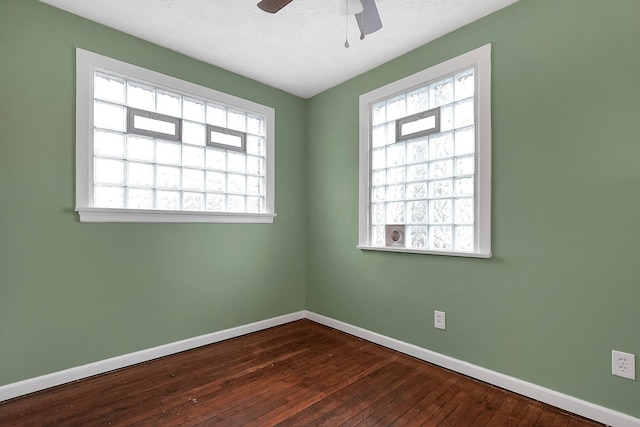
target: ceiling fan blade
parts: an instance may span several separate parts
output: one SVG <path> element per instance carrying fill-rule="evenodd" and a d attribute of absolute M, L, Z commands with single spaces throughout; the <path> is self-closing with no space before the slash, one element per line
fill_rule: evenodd
<path fill-rule="evenodd" d="M 257 6 L 264 11 L 270 13 L 275 13 L 290 3 L 293 0 L 261 0 Z"/>
<path fill-rule="evenodd" d="M 382 24 L 380 16 L 376 5 L 374 0 L 362 0 L 363 8 L 364 8 L 362 12 L 355 15 L 358 25 L 362 34 L 367 35 L 376 32 L 382 28 Z"/>

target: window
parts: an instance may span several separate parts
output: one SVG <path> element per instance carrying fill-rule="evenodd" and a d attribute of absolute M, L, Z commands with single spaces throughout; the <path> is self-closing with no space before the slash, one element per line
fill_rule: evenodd
<path fill-rule="evenodd" d="M 491 161 L 490 66 L 490 44 L 368 93 L 360 97 L 360 158 L 359 249 L 489 258 L 491 254 L 490 182 Z"/>
<path fill-rule="evenodd" d="M 264 223 L 272 222 L 274 215 L 274 109 L 77 48 L 76 153 L 76 208 L 82 222 L 241 222 Z"/>

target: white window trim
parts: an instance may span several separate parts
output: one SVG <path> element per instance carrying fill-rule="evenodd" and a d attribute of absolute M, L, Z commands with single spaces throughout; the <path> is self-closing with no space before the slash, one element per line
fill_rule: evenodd
<path fill-rule="evenodd" d="M 491 45 L 487 44 L 479 48 L 367 93 L 360 96 L 359 105 L 359 136 L 359 240 L 357 248 L 365 250 L 443 255 L 482 258 L 492 258 L 491 247 Z M 421 86 L 451 73 L 462 70 L 471 66 L 475 66 L 476 85 L 475 89 L 476 139 L 477 143 L 475 179 L 476 250 L 471 252 L 431 250 L 399 247 L 375 246 L 370 244 L 371 150 L 371 106 L 380 101 Z"/>
<path fill-rule="evenodd" d="M 82 222 L 116 222 L 193 223 L 272 223 L 275 216 L 275 147 L 275 109 L 266 106 L 134 65 L 77 48 L 76 53 L 76 208 Z M 144 82 L 153 86 L 176 91 L 199 98 L 205 98 L 266 117 L 266 126 L 265 144 L 266 148 L 266 184 L 265 213 L 234 213 L 228 212 L 184 211 L 100 208 L 92 206 L 93 177 L 93 119 L 94 93 L 93 76 L 96 71 Z"/>

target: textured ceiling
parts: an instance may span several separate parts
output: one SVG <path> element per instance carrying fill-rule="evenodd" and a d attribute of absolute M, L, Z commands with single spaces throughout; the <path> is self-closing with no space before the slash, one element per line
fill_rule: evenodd
<path fill-rule="evenodd" d="M 295 0 L 275 15 L 266 13 L 255 7 L 259 0 L 40 0 L 45 3 L 184 54 L 305 98 L 309 97 L 384 63 L 443 35 L 513 3 L 518 0 L 376 0 L 383 24 L 381 30 L 359 41 L 358 26 L 353 16 L 346 18 L 339 13 L 340 0 Z M 345 28 L 348 32 L 350 48 L 344 48 Z"/>

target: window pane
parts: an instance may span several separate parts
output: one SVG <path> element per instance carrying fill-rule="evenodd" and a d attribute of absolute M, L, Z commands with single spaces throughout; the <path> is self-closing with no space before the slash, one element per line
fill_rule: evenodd
<path fill-rule="evenodd" d="M 204 191 L 205 187 L 204 171 L 191 169 L 183 169 L 182 186 L 183 189 L 189 190 Z"/>
<path fill-rule="evenodd" d="M 183 101 L 183 118 L 189 120 L 204 123 L 205 115 L 205 106 L 204 102 L 199 101 L 185 98 Z"/>
<path fill-rule="evenodd" d="M 206 199 L 206 211 L 221 212 L 226 211 L 226 196 L 219 194 L 207 194 Z"/>
<path fill-rule="evenodd" d="M 202 146 L 206 145 L 206 138 L 205 125 L 187 121 L 183 121 L 182 140 L 184 143 L 198 145 Z"/>
<path fill-rule="evenodd" d="M 144 187 L 152 187 L 154 184 L 154 169 L 153 165 L 149 164 L 129 162 L 127 169 L 127 180 L 129 186 Z"/>
<path fill-rule="evenodd" d="M 204 205 L 205 197 L 203 193 L 198 193 L 184 192 L 183 195 L 183 209 L 190 211 L 199 211 L 204 210 Z"/>
<path fill-rule="evenodd" d="M 253 195 L 260 196 L 264 195 L 264 182 L 263 178 L 255 177 L 247 177 L 247 195 Z"/>
<path fill-rule="evenodd" d="M 379 171 L 374 171 L 372 175 L 372 185 L 374 186 L 378 186 L 385 185 L 386 183 L 386 170 L 381 170 Z"/>
<path fill-rule="evenodd" d="M 407 199 L 427 199 L 427 182 L 419 182 L 417 183 L 412 183 L 407 185 Z"/>
<path fill-rule="evenodd" d="M 426 163 L 421 164 L 413 165 L 407 168 L 407 181 L 411 182 L 412 181 L 422 181 L 427 179 L 428 173 L 428 167 Z"/>
<path fill-rule="evenodd" d="M 407 143 L 407 163 L 420 163 L 424 162 L 428 160 L 428 141 L 426 138 L 424 139 L 417 140 Z"/>
<path fill-rule="evenodd" d="M 94 203 L 95 207 L 108 208 L 124 208 L 124 189 L 121 187 L 116 187 L 96 186 L 94 189 Z"/>
<path fill-rule="evenodd" d="M 372 108 L 372 125 L 377 125 L 383 123 L 387 121 L 386 116 L 386 102 L 382 102 L 375 104 Z"/>
<path fill-rule="evenodd" d="M 409 247 L 423 249 L 427 247 L 427 226 L 410 226 L 407 233 L 408 239 L 407 238 Z"/>
<path fill-rule="evenodd" d="M 95 161 L 95 169 L 94 173 L 95 177 L 95 182 L 98 183 L 117 184 L 122 185 L 124 182 L 124 161 L 97 158 Z"/>
<path fill-rule="evenodd" d="M 444 179 L 446 180 L 429 181 L 429 192 L 430 198 L 438 198 L 451 197 L 453 192 L 453 181 L 450 179 Z"/>
<path fill-rule="evenodd" d="M 246 146 L 247 153 L 252 154 L 263 156 L 265 155 L 265 142 L 263 138 L 256 137 L 251 135 L 247 135 Z"/>
<path fill-rule="evenodd" d="M 453 78 L 449 78 L 442 81 L 437 82 L 429 86 L 429 101 L 431 108 L 436 107 L 444 105 L 451 103 L 454 99 L 453 87 Z"/>
<path fill-rule="evenodd" d="M 175 189 L 181 188 L 181 168 L 162 166 L 156 166 L 156 184 L 158 188 Z"/>
<path fill-rule="evenodd" d="M 377 169 L 381 169 L 386 167 L 386 150 L 385 148 L 382 148 L 378 149 L 374 149 L 372 152 L 372 169 L 376 170 Z"/>
<path fill-rule="evenodd" d="M 247 115 L 247 133 L 258 135 L 264 135 L 264 120 L 263 118 L 250 115 Z"/>
<path fill-rule="evenodd" d="M 406 162 L 406 155 L 405 148 L 406 144 L 403 142 L 387 147 L 387 159 L 386 166 L 391 167 L 400 165 L 404 165 Z"/>
<path fill-rule="evenodd" d="M 113 102 L 121 104 L 125 104 L 125 84 L 123 80 L 106 75 L 96 74 L 94 80 L 94 94 L 95 98 Z"/>
<path fill-rule="evenodd" d="M 473 126 L 457 130 L 456 129 L 455 136 L 455 154 L 458 155 L 471 154 L 475 152 L 475 129 Z"/>
<path fill-rule="evenodd" d="M 226 110 L 224 107 L 211 104 L 207 104 L 206 109 L 206 123 L 217 126 L 222 127 L 227 127 Z"/>
<path fill-rule="evenodd" d="M 180 192 L 176 191 L 168 191 L 159 190 L 157 193 L 157 209 L 166 210 L 176 210 L 180 209 Z"/>
<path fill-rule="evenodd" d="M 429 168 L 429 178 L 434 179 L 452 176 L 453 174 L 453 160 L 449 159 L 447 160 L 439 161 L 430 163 Z"/>
<path fill-rule="evenodd" d="M 130 159 L 148 161 L 150 162 L 153 161 L 154 155 L 154 139 L 135 135 L 127 135 L 127 158 Z"/>
<path fill-rule="evenodd" d="M 211 192 L 217 192 L 221 193 L 226 191 L 226 174 L 221 172 L 217 172 L 207 171 L 206 176 L 206 191 Z"/>
<path fill-rule="evenodd" d="M 372 207 L 372 224 L 377 225 L 381 225 L 385 224 L 386 211 L 385 204 L 381 203 L 377 203 L 379 204 L 374 204 Z"/>
<path fill-rule="evenodd" d="M 157 91 L 157 112 L 168 115 L 176 117 L 181 117 L 181 97 L 180 95 L 162 91 Z"/>
<path fill-rule="evenodd" d="M 242 148 L 242 137 L 238 135 L 226 133 L 214 130 L 210 130 L 209 139 L 210 143 L 225 145 L 231 147 L 238 148 Z"/>
<path fill-rule="evenodd" d="M 417 113 L 428 110 L 428 87 L 423 87 L 407 94 L 407 109 L 406 114 L 408 115 Z"/>
<path fill-rule="evenodd" d="M 408 216 L 407 223 L 425 223 L 428 221 L 427 210 L 428 202 L 423 200 L 424 201 L 420 201 L 412 202 L 407 203 L 408 212 Z"/>
<path fill-rule="evenodd" d="M 94 154 L 98 156 L 124 157 L 124 134 L 120 133 L 96 130 L 94 134 Z"/>
<path fill-rule="evenodd" d="M 405 220 L 405 202 L 395 202 L 393 203 L 386 203 L 386 219 L 388 224 L 404 224 Z"/>
<path fill-rule="evenodd" d="M 134 129 L 136 129 L 154 132 L 162 134 L 169 136 L 173 136 L 177 135 L 176 124 L 172 122 L 168 122 L 163 120 L 154 118 L 137 115 L 134 115 L 133 120 L 133 125 Z M 133 132 L 130 129 L 129 132 Z"/>
<path fill-rule="evenodd" d="M 246 211 L 252 213 L 261 213 L 263 210 L 264 202 L 264 198 L 262 197 L 247 197 L 247 207 Z"/>
<path fill-rule="evenodd" d="M 245 175 L 228 174 L 227 179 L 227 192 L 237 194 L 245 194 L 246 190 Z"/>
<path fill-rule="evenodd" d="M 94 105 L 94 126 L 97 128 L 108 129 L 125 132 L 126 128 L 126 108 L 112 104 L 108 104 L 96 101 Z"/>
<path fill-rule="evenodd" d="M 386 178 L 387 184 L 391 184 L 404 183 L 406 180 L 406 167 L 398 167 L 400 168 L 395 168 L 387 170 Z"/>
<path fill-rule="evenodd" d="M 156 148 L 156 158 L 158 163 L 177 165 L 181 165 L 181 145 L 177 143 L 173 143 L 164 141 L 158 141 Z"/>
<path fill-rule="evenodd" d="M 244 113 L 235 111 L 228 111 L 227 118 L 227 128 L 243 132 L 247 131 L 246 130 L 246 116 Z"/>
<path fill-rule="evenodd" d="M 474 202 L 472 198 L 463 198 L 461 199 L 456 199 L 454 204 L 455 208 L 454 212 L 456 224 L 468 224 L 472 225 L 474 222 Z"/>
<path fill-rule="evenodd" d="M 441 108 L 441 117 L 440 128 L 441 132 L 452 130 L 454 127 L 454 123 L 453 106 L 448 105 Z"/>
<path fill-rule="evenodd" d="M 396 185 L 394 186 L 388 186 L 386 192 L 386 200 L 390 201 L 397 200 L 404 200 L 405 198 L 405 185 Z"/>
<path fill-rule="evenodd" d="M 229 152 L 227 156 L 227 170 L 231 172 L 237 172 L 244 173 L 246 170 L 246 157 L 244 154 L 232 152 Z"/>
<path fill-rule="evenodd" d="M 183 146 L 183 165 L 188 166 L 199 168 L 204 168 L 205 160 L 204 148 L 195 147 L 189 146 Z"/>
<path fill-rule="evenodd" d="M 473 178 L 460 178 L 455 181 L 455 195 L 457 196 L 474 195 L 474 182 Z"/>
<path fill-rule="evenodd" d="M 474 116 L 474 103 L 472 98 L 468 100 L 462 101 L 455 104 L 454 110 L 455 122 L 455 128 L 467 126 L 474 124 L 475 119 Z"/>
<path fill-rule="evenodd" d="M 467 156 L 465 157 L 461 157 L 456 159 L 456 175 L 464 175 L 473 174 L 475 170 L 474 156 Z"/>
<path fill-rule="evenodd" d="M 385 201 L 386 193 L 386 188 L 384 187 L 373 188 L 372 202 L 373 200 L 374 204 L 376 202 L 383 202 Z"/>
<path fill-rule="evenodd" d="M 131 107 L 137 108 L 149 111 L 155 111 L 155 94 L 153 88 L 152 88 L 129 82 L 127 85 L 127 105 Z"/>
<path fill-rule="evenodd" d="M 386 145 L 396 143 L 395 126 L 393 123 L 388 123 L 379 125 L 373 128 L 372 133 L 372 147 L 380 147 Z"/>
<path fill-rule="evenodd" d="M 451 157 L 454 155 L 453 136 L 451 132 L 447 132 L 436 135 L 431 136 L 429 140 L 429 155 L 430 159 L 439 159 Z"/>
<path fill-rule="evenodd" d="M 474 88 L 475 84 L 474 77 L 474 70 L 472 69 L 465 72 L 456 75 L 455 80 L 455 96 L 456 100 L 460 100 L 474 96 Z"/>
<path fill-rule="evenodd" d="M 433 200 L 429 202 L 429 222 L 433 224 L 434 223 L 444 223 L 448 224 L 452 223 L 452 199 L 443 199 L 441 200 Z"/>
<path fill-rule="evenodd" d="M 229 195 L 227 198 L 227 210 L 230 212 L 246 212 L 246 204 L 245 197 L 243 196 Z"/>
<path fill-rule="evenodd" d="M 127 197 L 127 207 L 131 209 L 153 209 L 153 196 L 154 194 L 152 190 L 133 189 L 129 189 Z"/>
<path fill-rule="evenodd" d="M 448 226 L 433 226 L 429 228 L 429 244 L 430 248 L 442 250 L 450 250 L 453 248 L 453 244 L 452 227 Z"/>
<path fill-rule="evenodd" d="M 402 117 L 406 115 L 406 95 L 401 95 L 387 101 L 386 105 L 387 111 L 387 121 L 395 120 Z"/>
<path fill-rule="evenodd" d="M 385 244 L 385 227 L 383 226 L 374 226 L 373 228 L 372 226 L 371 237 L 371 244 L 374 246 L 384 246 Z"/>
<path fill-rule="evenodd" d="M 264 163 L 262 157 L 247 156 L 247 173 L 253 175 L 264 176 Z"/>
<path fill-rule="evenodd" d="M 474 228 L 469 226 L 463 226 L 461 227 L 456 227 L 455 232 L 455 249 L 462 251 L 474 251 Z"/>
<path fill-rule="evenodd" d="M 208 169 L 226 170 L 226 151 L 222 150 L 214 149 L 207 148 L 206 155 L 207 156 L 206 161 L 206 165 Z"/>
<path fill-rule="evenodd" d="M 405 123 L 400 126 L 400 136 L 404 136 L 409 135 L 416 133 L 430 130 L 436 128 L 436 115 L 425 117 L 420 119 Z"/>

